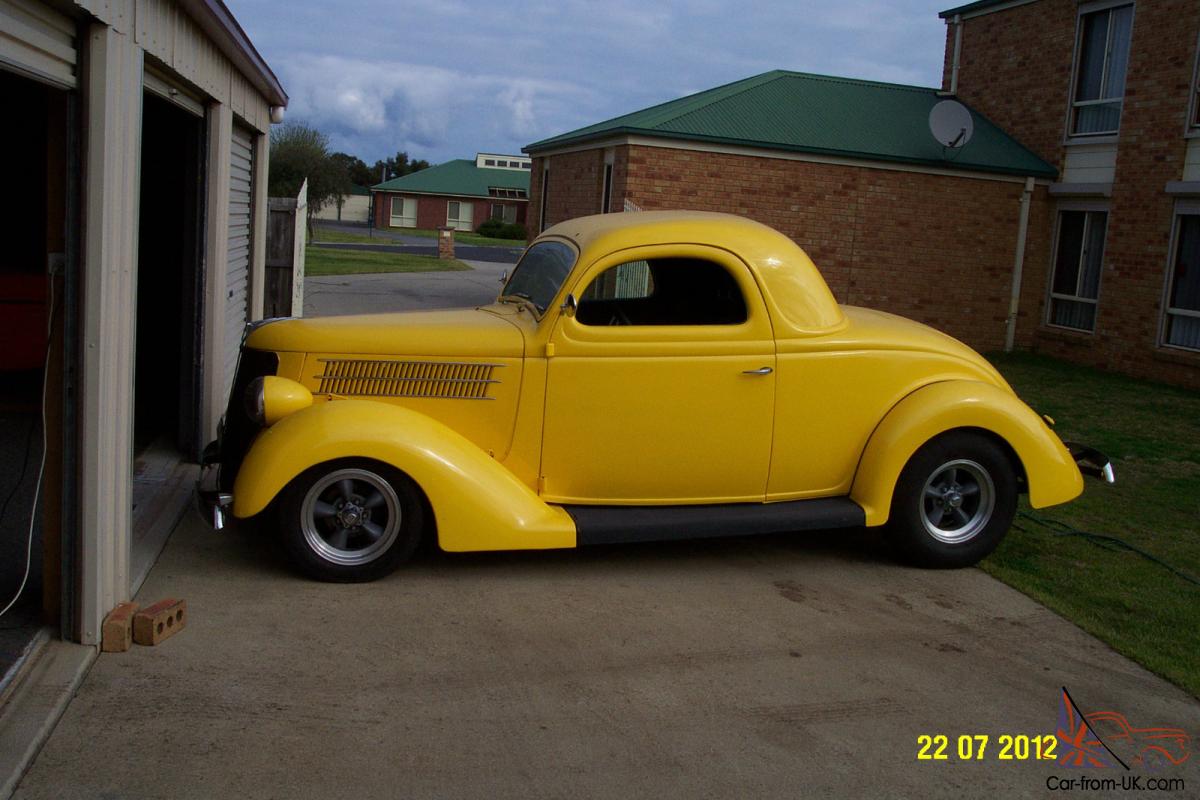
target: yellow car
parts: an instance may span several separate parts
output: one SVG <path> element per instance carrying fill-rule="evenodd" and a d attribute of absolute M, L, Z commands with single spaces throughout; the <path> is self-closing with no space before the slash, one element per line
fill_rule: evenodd
<path fill-rule="evenodd" d="M 691 212 L 641 212 L 584 217 L 550 227 L 529 246 L 492 305 L 471 309 L 263 322 L 248 328 L 220 439 L 205 452 L 217 485 L 200 493 L 214 523 L 275 512 L 289 553 L 310 576 L 335 581 L 371 580 L 392 571 L 427 536 L 447 551 L 566 548 L 589 544 L 883 525 L 903 553 L 918 564 L 968 566 L 991 552 L 1009 527 L 1021 492 L 1038 508 L 1069 501 L 1082 491 L 1081 469 L 1112 478 L 1107 460 L 1093 449 L 1066 446 L 984 359 L 956 340 L 910 320 L 837 303 L 812 262 L 794 242 L 770 228 L 736 216 Z"/>

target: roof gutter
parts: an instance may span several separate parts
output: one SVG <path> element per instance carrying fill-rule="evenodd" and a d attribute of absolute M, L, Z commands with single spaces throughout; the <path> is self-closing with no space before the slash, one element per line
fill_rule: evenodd
<path fill-rule="evenodd" d="M 289 99 L 280 82 L 222 0 L 179 0 L 180 4 L 188 15 L 197 23 L 214 42 L 218 48 L 267 100 L 271 108 L 272 122 L 277 115 L 282 120 L 282 109 L 286 107 Z"/>
<path fill-rule="evenodd" d="M 1017 239 L 1011 285 L 1009 313 L 1006 322 L 1006 328 L 1004 352 L 1012 352 L 1015 344 L 1016 328 L 1019 308 L 1024 256 L 1025 255 L 1031 196 L 1034 189 L 1034 178 L 1028 177 L 1025 182 L 1020 202 Z"/>

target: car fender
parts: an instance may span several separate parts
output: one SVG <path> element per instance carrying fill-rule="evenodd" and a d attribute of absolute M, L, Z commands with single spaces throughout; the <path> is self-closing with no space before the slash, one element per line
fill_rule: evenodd
<path fill-rule="evenodd" d="M 326 401 L 290 415 L 264 431 L 255 439 L 235 479 L 233 515 L 242 519 L 262 512 L 286 485 L 311 466 L 343 458 L 367 458 L 389 464 L 410 476 L 427 495 L 436 521 L 439 545 L 449 551 L 562 548 L 576 546 L 575 524 L 563 509 L 546 504 L 524 483 L 475 444 L 442 423 L 413 410 L 376 401 L 347 399 Z"/>
<path fill-rule="evenodd" d="M 917 449 L 937 435 L 954 429 L 975 428 L 991 432 L 1009 445 L 1019 460 L 1026 476 L 1031 507 L 1040 508 L 1069 501 L 1082 493 L 1083 481 L 1076 463 L 1060 439 L 1035 412 L 1009 391 L 982 381 L 953 380 L 927 385 L 908 394 L 889 411 L 870 436 L 857 469 L 851 491 L 851 498 L 865 509 L 867 526 L 882 525 L 888 520 L 894 488 L 902 470 Z"/>

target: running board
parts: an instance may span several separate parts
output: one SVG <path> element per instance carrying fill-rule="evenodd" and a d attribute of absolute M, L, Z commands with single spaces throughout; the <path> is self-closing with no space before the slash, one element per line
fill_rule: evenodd
<path fill-rule="evenodd" d="M 734 536 L 855 527 L 865 525 L 865 512 L 858 504 L 845 497 L 769 503 L 748 503 L 713 505 L 661 506 L 601 506 L 567 505 L 562 506 L 576 523 L 578 546 Z"/>

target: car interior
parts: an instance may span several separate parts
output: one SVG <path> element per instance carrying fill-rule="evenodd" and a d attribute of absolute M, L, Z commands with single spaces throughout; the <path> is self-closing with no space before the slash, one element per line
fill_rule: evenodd
<path fill-rule="evenodd" d="M 610 268 L 595 279 L 579 300 L 576 318 L 581 324 L 593 326 L 649 326 L 734 325 L 747 321 L 746 304 L 735 279 L 725 268 L 713 262 L 692 258 L 665 258 L 630 262 Z"/>

